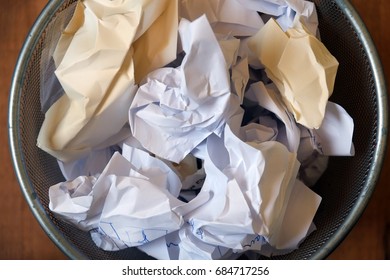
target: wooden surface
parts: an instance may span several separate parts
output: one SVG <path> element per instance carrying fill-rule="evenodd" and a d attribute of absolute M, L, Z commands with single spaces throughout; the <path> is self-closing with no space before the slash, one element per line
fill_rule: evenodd
<path fill-rule="evenodd" d="M 66 259 L 65 255 L 57 248 L 45 234 L 31 213 L 23 197 L 14 173 L 8 146 L 8 137 L 7 122 L 9 89 L 13 70 L 20 49 L 29 29 L 40 12 L 46 4 L 47 0 L 14 0 L 10 1 L 0 0 L 0 118 L 2 122 L 0 126 L 0 228 L 0 259 Z M 390 238 L 386 239 L 386 227 L 390 232 L 390 190 L 389 186 L 390 166 L 389 156 L 387 157 L 379 183 L 373 196 L 365 212 L 355 227 L 338 248 L 330 255 L 329 259 L 387 259 L 385 247 L 389 248 Z M 390 79 L 390 32 L 388 28 L 388 23 L 390 15 L 390 0 L 352 0 L 367 26 L 377 46 L 383 64 L 387 79 Z"/>

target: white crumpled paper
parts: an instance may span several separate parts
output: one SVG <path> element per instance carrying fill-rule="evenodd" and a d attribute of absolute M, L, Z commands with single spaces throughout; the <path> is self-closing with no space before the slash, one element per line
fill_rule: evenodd
<path fill-rule="evenodd" d="M 271 16 L 275 18 L 275 19 L 284 31 L 294 27 L 297 21 L 302 20 L 305 25 L 311 34 L 318 37 L 318 21 L 316 8 L 314 3 L 309 1 L 297 0 L 236 0 L 246 7 L 252 10 L 265 14 L 263 15 L 269 18 Z"/>
<path fill-rule="evenodd" d="M 133 135 L 146 149 L 160 157 L 178 163 L 198 145 L 211 134 L 220 131 L 229 115 L 234 108 L 234 101 L 230 91 L 230 80 L 224 55 L 205 16 L 204 15 L 191 23 L 184 19 L 180 22 L 179 31 L 183 48 L 186 54 L 181 65 L 177 68 L 162 68 L 152 72 L 147 76 L 146 83 L 141 85 L 130 108 L 129 118 Z"/>
<path fill-rule="evenodd" d="M 175 250 L 180 249 L 179 258 L 212 258 L 213 252 L 222 247 L 235 253 L 241 253 L 250 249 L 261 250 L 261 245 L 268 243 L 279 250 L 294 249 L 306 235 L 321 199 L 309 190 L 305 201 L 306 205 L 313 205 L 310 211 L 306 206 L 303 212 L 301 203 L 291 204 L 290 197 L 297 184 L 296 180 L 299 164 L 294 153 L 289 153 L 285 146 L 275 141 L 269 141 L 256 143 L 256 139 L 249 138 L 245 144 L 226 125 L 222 139 L 216 135 L 211 136 L 195 155 L 204 160 L 206 179 L 200 192 L 191 202 L 183 202 L 177 199 L 181 188 L 179 177 L 168 168 L 163 162 L 136 148 L 127 147 L 124 156 L 116 153 L 98 179 L 91 177 L 81 177 L 69 183 L 61 183 L 50 188 L 50 209 L 63 218 L 84 230 L 97 229 L 91 232 L 93 239 L 98 246 L 106 250 L 117 250 L 146 244 L 148 249 L 154 242 L 158 243 L 169 234 L 177 234 Z M 300 235 L 291 234 L 288 229 L 282 232 L 280 227 L 287 227 L 284 223 L 293 223 L 294 217 L 286 218 L 287 206 L 291 211 L 300 213 L 300 225 L 294 231 L 300 231 Z M 252 244 L 251 240 L 258 238 L 262 236 L 263 243 Z M 157 258 L 160 252 L 145 251 Z M 213 248 L 211 254 L 202 247 Z M 193 246 L 187 247 L 190 239 Z M 181 239 L 182 234 L 190 238 Z M 167 242 L 166 251 L 171 248 Z M 68 213 L 69 209 L 73 209 L 73 213 Z"/>
<path fill-rule="evenodd" d="M 236 0 L 179 0 L 179 10 L 182 17 L 191 21 L 196 19 L 203 15 L 206 16 L 215 33 L 222 34 L 228 34 L 232 36 L 253 36 L 264 24 L 264 22 L 255 10 L 248 9 L 245 4 L 243 5 Z"/>
<path fill-rule="evenodd" d="M 110 124 L 96 122 L 95 130 L 90 136 L 105 133 L 112 145 L 94 145 L 98 140 L 85 138 L 85 147 L 70 151 L 59 149 L 54 152 L 66 180 L 49 188 L 50 209 L 56 216 L 91 234 L 91 238 L 100 249 L 112 251 L 135 247 L 157 259 L 231 259 L 250 252 L 267 256 L 284 254 L 296 249 L 315 228 L 313 220 L 322 199 L 309 188 L 314 185 L 326 169 L 329 156 L 354 156 L 353 137 L 353 120 L 342 107 L 328 100 L 335 72 L 335 62 L 313 34 L 318 34 L 314 3 L 301 0 L 225 0 L 203 1 L 188 0 L 172 1 L 126 1 L 86 0 L 81 2 L 92 9 L 86 9 L 80 4 L 68 29 L 73 31 L 63 35 L 64 44 L 58 44 L 57 59 L 72 50 L 73 36 L 83 31 L 87 37 L 92 35 L 77 17 L 83 17 L 101 5 L 107 5 L 115 10 L 96 10 L 119 14 L 139 26 L 133 30 L 133 39 L 128 40 L 121 54 L 128 54 L 131 71 L 124 77 L 123 88 L 131 91 L 129 102 L 118 102 L 109 109 Z M 299 84 L 306 80 L 319 82 L 318 88 L 309 83 L 310 89 L 319 94 L 302 107 L 297 108 L 287 86 Z M 291 53 L 286 46 L 291 38 L 305 40 L 291 48 L 297 52 L 314 54 L 331 70 L 323 72 L 305 57 L 291 58 Z M 152 45 L 150 51 L 139 46 L 149 43 L 161 31 L 159 42 L 164 42 L 161 52 L 156 51 L 160 44 Z M 90 70 L 68 60 L 70 70 L 58 69 L 76 78 L 71 68 L 76 67 L 82 72 Z M 114 43 L 106 38 L 122 35 L 126 37 L 130 33 L 114 32 L 98 38 L 106 44 Z M 305 71 L 290 71 L 285 61 L 297 63 L 291 67 L 303 67 L 296 62 L 303 58 Z M 96 85 L 89 80 L 78 78 L 79 86 L 87 89 Z M 102 17 L 98 23 L 110 29 L 113 18 Z M 119 137 L 110 134 L 115 126 L 125 132 Z M 115 57 L 106 54 L 100 58 L 115 63 Z M 81 135 L 88 135 L 89 124 L 84 128 L 79 127 Z M 69 108 L 54 104 L 49 110 Z M 314 77 L 308 76 L 306 69 L 314 69 Z M 139 62 L 145 50 L 146 65 Z M 153 53 L 157 53 L 166 59 L 154 59 Z M 173 49 L 175 53 L 174 57 L 165 54 Z M 46 130 L 48 138 L 58 139 Z M 141 18 L 133 17 L 133 13 L 142 14 Z M 164 33 L 158 28 L 164 25 Z M 74 106 L 82 104 L 75 101 Z"/>

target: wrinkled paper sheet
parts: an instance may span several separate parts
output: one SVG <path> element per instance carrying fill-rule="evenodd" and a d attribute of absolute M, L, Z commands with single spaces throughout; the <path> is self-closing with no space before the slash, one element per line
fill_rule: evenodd
<path fill-rule="evenodd" d="M 158 259 L 211 259 L 234 258 L 245 252 L 254 251 L 267 256 L 287 253 L 295 249 L 315 228 L 313 219 L 322 199 L 310 189 L 326 169 L 328 156 L 354 156 L 353 137 L 353 120 L 342 107 L 328 100 L 334 79 L 335 62 L 313 34 L 317 34 L 315 9 L 311 2 L 287 0 L 163 1 L 120 1 L 84 0 L 79 5 L 75 17 L 85 17 L 86 22 L 73 29 L 74 19 L 63 36 L 64 45 L 59 44 L 56 54 L 61 59 L 56 74 L 63 74 L 65 97 L 49 109 L 46 119 L 59 112 L 79 121 L 78 112 L 90 112 L 89 102 L 95 103 L 108 119 L 93 114 L 93 124 L 76 122 L 70 128 L 54 122 L 47 127 L 58 129 L 58 135 L 44 126 L 42 133 L 52 145 L 57 138 L 62 143 L 53 149 L 66 180 L 49 188 L 50 209 L 59 217 L 85 231 L 89 231 L 95 244 L 104 250 L 112 251 L 135 247 Z M 321 114 L 315 108 L 304 118 L 318 121 L 319 127 L 297 121 L 297 112 L 285 96 L 285 85 L 280 77 L 272 74 L 264 52 L 269 53 L 267 42 L 277 39 L 283 43 L 272 60 L 279 61 L 289 38 L 298 33 L 309 39 L 298 43 L 304 53 L 309 51 L 326 65 L 331 64 L 333 68 L 322 77 L 324 67 L 309 65 L 314 61 L 301 58 L 317 77 L 312 79 L 327 84 L 327 92 L 320 98 Z M 170 38 L 167 48 L 158 52 L 162 58 L 149 69 L 139 66 L 144 76 L 137 81 L 136 53 L 142 54 L 142 47 L 136 46 L 137 38 L 141 39 L 156 21 L 164 22 L 177 31 L 160 30 L 162 38 Z M 70 60 L 79 54 L 76 47 L 92 35 L 95 42 L 122 48 L 116 52 L 106 49 L 99 51 L 89 44 L 93 52 L 85 49 L 84 60 Z M 290 74 L 287 64 L 277 62 L 278 72 L 285 73 L 292 84 L 308 78 Z M 62 136 L 75 126 L 80 133 L 68 143 L 81 145 L 67 152 L 68 142 Z M 123 21 L 129 37 L 116 41 L 123 32 L 113 32 L 111 24 Z M 272 75 L 259 79 L 254 73 L 261 67 Z M 88 92 L 94 92 L 102 100 L 92 102 L 87 99 Z M 166 66 L 180 54 L 182 59 L 176 66 Z M 92 28 L 97 22 L 104 27 L 102 33 Z M 90 55 L 98 60 L 88 70 Z M 164 18 L 176 15 L 176 28 L 173 20 Z M 230 29 L 236 34 L 220 33 Z M 262 13 L 262 17 L 254 18 L 256 12 Z M 258 46 L 259 35 L 264 45 Z M 164 55 L 174 52 L 174 58 Z M 93 80 L 103 83 L 97 87 Z M 121 19 L 114 19 L 119 12 Z M 109 60 L 104 51 L 110 52 Z M 96 31 L 90 34 L 89 27 Z M 111 101 L 107 109 L 104 104 Z"/>
<path fill-rule="evenodd" d="M 57 67 L 55 73 L 65 92 L 46 112 L 45 119 L 38 137 L 38 146 L 62 161 L 66 162 L 77 159 L 90 153 L 92 149 L 102 149 L 115 144 L 129 136 L 127 113 L 137 88 L 136 81 L 142 79 L 145 74 L 154 69 L 164 66 L 176 57 L 177 19 L 177 1 L 153 1 L 149 0 L 129 1 L 90 1 L 79 1 L 75 14 L 60 40 L 53 56 Z M 152 52 L 145 55 L 146 50 Z"/>
<path fill-rule="evenodd" d="M 314 128 L 318 129 L 321 125 L 325 114 L 325 109 L 329 98 L 333 91 L 334 84 L 338 67 L 338 61 L 333 57 L 322 43 L 317 38 L 306 31 L 303 25 L 293 29 L 290 29 L 285 33 L 274 19 L 270 19 L 264 27 L 256 35 L 252 37 L 248 43 L 251 50 L 258 56 L 260 61 L 264 64 L 267 74 L 278 88 L 284 101 L 290 112 L 292 112 L 297 122 L 309 128 Z"/>

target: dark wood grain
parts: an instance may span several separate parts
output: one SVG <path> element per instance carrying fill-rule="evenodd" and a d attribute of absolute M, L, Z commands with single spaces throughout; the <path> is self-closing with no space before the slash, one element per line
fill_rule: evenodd
<path fill-rule="evenodd" d="M 0 259 L 66 259 L 66 257 L 45 234 L 31 213 L 23 197 L 14 173 L 8 146 L 7 118 L 9 89 L 12 75 L 19 51 L 28 32 L 34 21 L 48 1 L 42 0 L 16 0 L 8 1 L 0 0 L 0 118 L 2 122 L 0 126 L 0 228 Z M 389 185 L 390 175 L 390 158 L 387 156 L 378 185 L 364 214 L 348 236 L 329 257 L 329 259 L 384 259 L 390 255 L 385 249 L 389 250 L 390 206 L 390 189 Z M 367 26 L 378 49 L 386 75 L 388 80 L 390 73 L 390 33 L 387 27 L 390 15 L 390 0 L 352 0 Z"/>

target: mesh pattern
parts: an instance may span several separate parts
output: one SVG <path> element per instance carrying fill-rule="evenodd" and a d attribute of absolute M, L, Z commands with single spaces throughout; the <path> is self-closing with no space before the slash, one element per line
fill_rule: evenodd
<path fill-rule="evenodd" d="M 324 248 L 331 237 L 338 231 L 343 230 L 346 217 L 354 214 L 353 209 L 357 206 L 356 201 L 368 187 L 367 176 L 375 168 L 373 158 L 378 139 L 378 95 L 369 59 L 356 31 L 351 24 L 348 18 L 335 1 L 321 0 L 316 0 L 320 26 L 321 38 L 330 51 L 340 62 L 334 93 L 331 100 L 343 106 L 355 121 L 354 142 L 357 156 L 349 158 L 331 158 L 328 169 L 314 189 L 323 199 L 314 221 L 318 229 L 302 243 L 299 249 L 288 255 L 277 257 L 281 259 L 309 259 Z M 81 231 L 55 218 L 48 209 L 48 188 L 52 185 L 64 180 L 55 159 L 36 147 L 36 141 L 44 116 L 41 112 L 40 103 L 40 56 L 44 39 L 50 27 L 50 22 L 43 31 L 33 47 L 29 60 L 25 69 L 20 91 L 19 106 L 19 129 L 18 133 L 22 152 L 21 156 L 24 164 L 21 168 L 25 169 L 29 178 L 29 182 L 21 182 L 25 187 L 30 188 L 36 195 L 36 203 L 45 209 L 48 220 L 56 225 L 57 230 L 64 236 L 63 240 L 57 240 L 57 246 L 60 241 L 65 248 L 72 248 L 91 259 L 148 259 L 148 256 L 136 249 L 129 249 L 117 252 L 106 252 L 98 249 L 92 241 L 89 234 Z M 75 1 L 64 1 L 53 17 Z"/>

